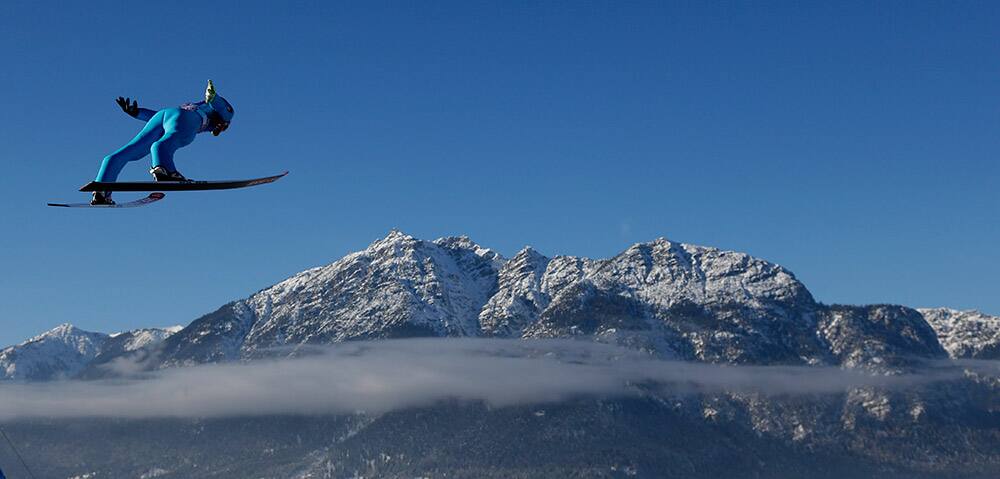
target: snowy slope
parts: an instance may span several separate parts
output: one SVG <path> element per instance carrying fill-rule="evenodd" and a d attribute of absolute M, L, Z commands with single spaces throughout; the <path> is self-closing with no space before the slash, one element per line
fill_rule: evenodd
<path fill-rule="evenodd" d="M 987 315 L 974 310 L 961 311 L 945 308 L 922 308 L 918 310 L 935 330 L 940 341 L 951 357 L 956 358 L 991 359 L 1000 359 L 1000 317 Z"/>

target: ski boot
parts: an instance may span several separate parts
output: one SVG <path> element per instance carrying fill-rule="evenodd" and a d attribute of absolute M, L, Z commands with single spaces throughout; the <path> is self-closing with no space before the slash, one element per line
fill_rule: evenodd
<path fill-rule="evenodd" d="M 190 181 L 177 171 L 170 172 L 161 166 L 157 166 L 148 171 L 153 177 L 155 181 L 160 182 L 166 181 L 171 182 L 183 182 Z"/>
<path fill-rule="evenodd" d="M 112 192 L 94 191 L 90 205 L 114 205 L 115 203 L 111 198 Z"/>

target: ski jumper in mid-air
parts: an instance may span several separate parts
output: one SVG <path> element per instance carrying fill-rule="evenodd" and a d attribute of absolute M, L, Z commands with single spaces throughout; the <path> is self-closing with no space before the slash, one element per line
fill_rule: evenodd
<path fill-rule="evenodd" d="M 188 181 L 178 172 L 173 160 L 176 150 L 193 142 L 198 133 L 210 132 L 216 137 L 228 128 L 234 113 L 230 103 L 217 94 L 210 79 L 205 92 L 205 100 L 195 103 L 187 103 L 178 107 L 156 111 L 138 107 L 137 101 L 132 101 L 128 98 L 119 97 L 117 102 L 124 112 L 135 118 L 146 122 L 145 127 L 127 144 L 104 159 L 96 178 L 96 182 L 115 182 L 126 163 L 141 159 L 151 154 L 152 158 L 150 173 L 156 181 Z M 91 205 L 108 205 L 114 204 L 109 191 L 94 191 Z"/>

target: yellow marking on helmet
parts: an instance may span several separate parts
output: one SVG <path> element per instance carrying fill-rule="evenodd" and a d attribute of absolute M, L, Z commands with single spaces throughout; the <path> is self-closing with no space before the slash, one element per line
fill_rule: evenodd
<path fill-rule="evenodd" d="M 206 103 L 211 103 L 216 96 L 216 92 L 213 83 L 209 78 L 205 93 L 205 99 Z"/>

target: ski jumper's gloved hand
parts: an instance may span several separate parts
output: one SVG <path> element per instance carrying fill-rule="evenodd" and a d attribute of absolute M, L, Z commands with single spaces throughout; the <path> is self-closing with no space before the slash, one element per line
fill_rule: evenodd
<path fill-rule="evenodd" d="M 125 113 L 141 121 L 149 121 L 157 111 L 138 107 L 137 103 L 138 102 L 127 97 L 118 97 L 116 102 Z"/>
<path fill-rule="evenodd" d="M 125 113 L 134 118 L 138 118 L 139 108 L 136 101 L 129 98 L 119 96 L 116 102 L 119 106 Z"/>

